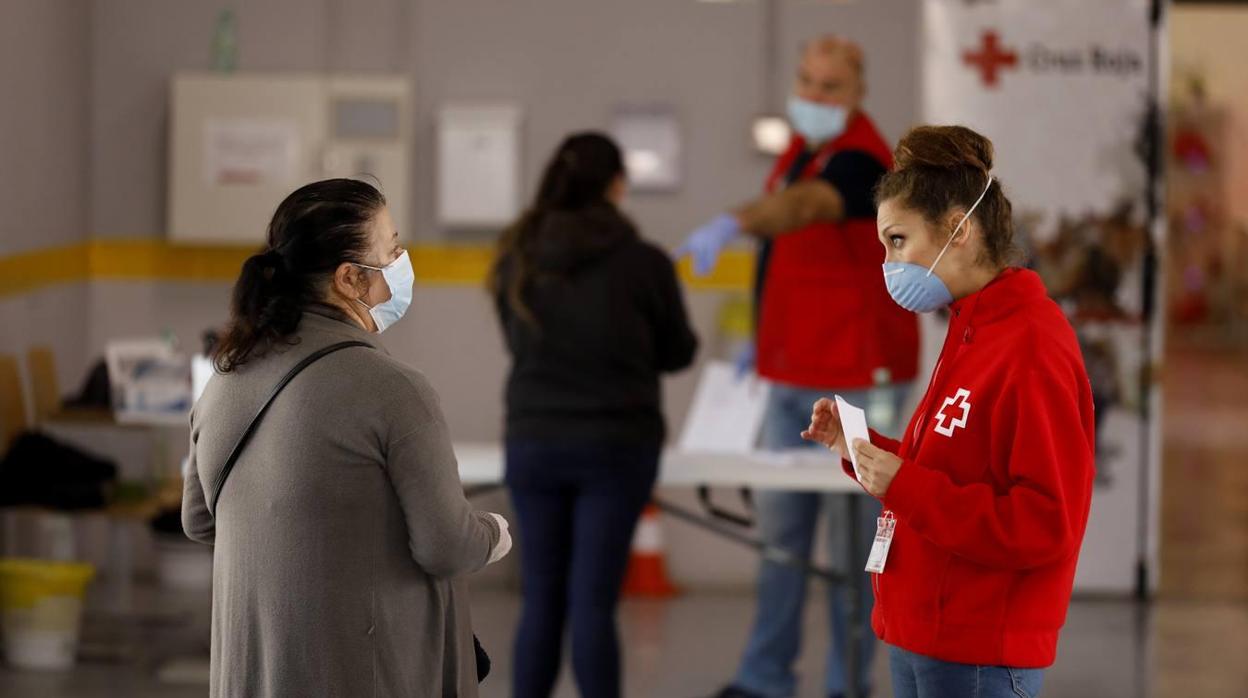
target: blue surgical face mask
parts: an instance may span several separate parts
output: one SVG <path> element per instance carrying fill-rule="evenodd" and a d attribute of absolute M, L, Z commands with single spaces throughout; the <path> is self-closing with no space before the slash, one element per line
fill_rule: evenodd
<path fill-rule="evenodd" d="M 399 257 L 385 267 L 375 267 L 357 263 L 353 263 L 357 266 L 381 272 L 391 294 L 391 299 L 370 307 L 360 299 L 355 300 L 367 308 L 377 327 L 378 333 L 382 332 L 403 317 L 412 302 L 414 282 L 414 271 L 407 251 L 403 251 Z"/>
<path fill-rule="evenodd" d="M 844 132 L 850 111 L 845 107 L 825 104 L 809 101 L 796 96 L 790 96 L 787 109 L 789 120 L 792 126 L 808 143 L 819 144 L 837 137 Z"/>
<path fill-rule="evenodd" d="M 899 306 L 916 313 L 931 312 L 948 305 L 954 300 L 950 291 L 934 270 L 955 237 L 983 199 L 994 181 L 990 175 L 986 188 L 963 217 L 929 269 L 909 262 L 884 262 L 883 267 L 886 287 L 890 295 Z"/>

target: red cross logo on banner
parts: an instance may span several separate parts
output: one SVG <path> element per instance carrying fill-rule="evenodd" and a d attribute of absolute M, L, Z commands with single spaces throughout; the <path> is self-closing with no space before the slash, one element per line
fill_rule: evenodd
<path fill-rule="evenodd" d="M 965 427 L 968 421 L 971 406 L 969 402 L 970 390 L 959 388 L 954 396 L 946 398 L 936 416 L 937 423 L 934 430 L 938 433 L 951 438 L 956 429 Z M 945 412 L 951 407 L 961 407 L 961 415 L 953 418 Z"/>
<path fill-rule="evenodd" d="M 998 33 L 989 29 L 983 33 L 982 42 L 982 47 L 976 51 L 964 51 L 962 58 L 965 63 L 977 69 L 980 73 L 985 86 L 991 89 L 998 84 L 999 72 L 1007 68 L 1016 68 L 1018 61 L 1018 55 L 1015 51 L 1003 48 L 1000 44 Z"/>

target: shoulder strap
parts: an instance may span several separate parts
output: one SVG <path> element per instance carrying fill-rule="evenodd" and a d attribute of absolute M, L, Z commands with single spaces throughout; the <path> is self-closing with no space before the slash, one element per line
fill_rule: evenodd
<path fill-rule="evenodd" d="M 371 347 L 365 342 L 354 340 L 337 343 L 321 348 L 303 359 L 285 374 L 272 390 L 241 435 L 229 455 L 213 489 L 212 497 L 207 503 L 210 514 L 215 518 L 215 510 L 224 485 L 230 474 L 234 465 L 260 421 L 275 398 L 290 381 L 299 373 L 313 363 L 330 354 L 340 350 L 356 346 Z"/>

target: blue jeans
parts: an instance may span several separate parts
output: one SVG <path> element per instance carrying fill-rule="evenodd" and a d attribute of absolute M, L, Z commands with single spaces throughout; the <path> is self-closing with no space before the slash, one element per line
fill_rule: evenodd
<path fill-rule="evenodd" d="M 861 551 L 869 551 L 881 509 L 879 501 L 865 495 L 792 491 L 759 491 L 754 498 L 758 524 L 763 541 L 809 561 L 821 507 L 827 515 L 831 567 L 842 572 L 862 574 L 864 594 L 862 616 L 866 641 L 859 656 L 860 691 L 867 691 L 875 641 L 870 626 L 870 612 L 874 602 L 864 560 L 849 560 L 846 526 L 848 497 L 859 497 L 858 518 Z M 767 698 L 786 698 L 796 694 L 797 678 L 792 667 L 800 652 L 802 620 L 808 577 L 802 570 L 764 558 L 760 567 L 757 588 L 757 614 L 734 685 Z M 770 451 L 807 447 L 823 448 L 801 439 L 800 434 L 809 424 L 813 403 L 821 397 L 831 397 L 835 392 L 857 406 L 866 408 L 871 391 L 806 389 L 777 384 L 772 386 L 760 437 L 760 447 Z M 832 638 L 826 662 L 825 687 L 828 696 L 846 692 L 846 672 L 843 654 L 847 646 L 848 624 L 846 608 L 848 589 L 843 586 L 828 587 L 829 622 Z M 882 388 L 893 404 L 893 415 L 899 415 L 908 385 Z M 885 435 L 897 432 L 897 418 L 890 424 L 870 425 Z M 829 467 L 841 467 L 829 459 Z"/>
<path fill-rule="evenodd" d="M 1040 695 L 1043 681 L 1043 669 L 1021 669 L 999 666 L 982 666 L 952 663 L 930 658 L 890 646 L 890 667 L 894 698 L 1035 698 Z"/>
<path fill-rule="evenodd" d="M 570 625 L 573 672 L 582 697 L 619 698 L 621 690 L 620 659 L 616 612 L 634 531 L 643 508 L 651 497 L 659 461 L 659 445 L 645 446 L 549 443 L 542 441 L 512 439 L 506 443 L 506 480 L 516 512 L 522 583 L 523 607 L 514 649 L 513 694 L 516 698 L 546 698 L 552 691 L 559 672 L 565 625 Z"/>

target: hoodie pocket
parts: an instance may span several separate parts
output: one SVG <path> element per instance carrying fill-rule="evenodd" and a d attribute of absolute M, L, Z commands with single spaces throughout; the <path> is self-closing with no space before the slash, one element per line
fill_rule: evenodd
<path fill-rule="evenodd" d="M 965 562 L 955 557 L 950 560 L 946 573 L 942 578 L 939 591 L 942 622 L 956 626 L 996 628 L 1004 622 L 1006 602 L 1013 574 L 1007 571 L 999 571 Z"/>

